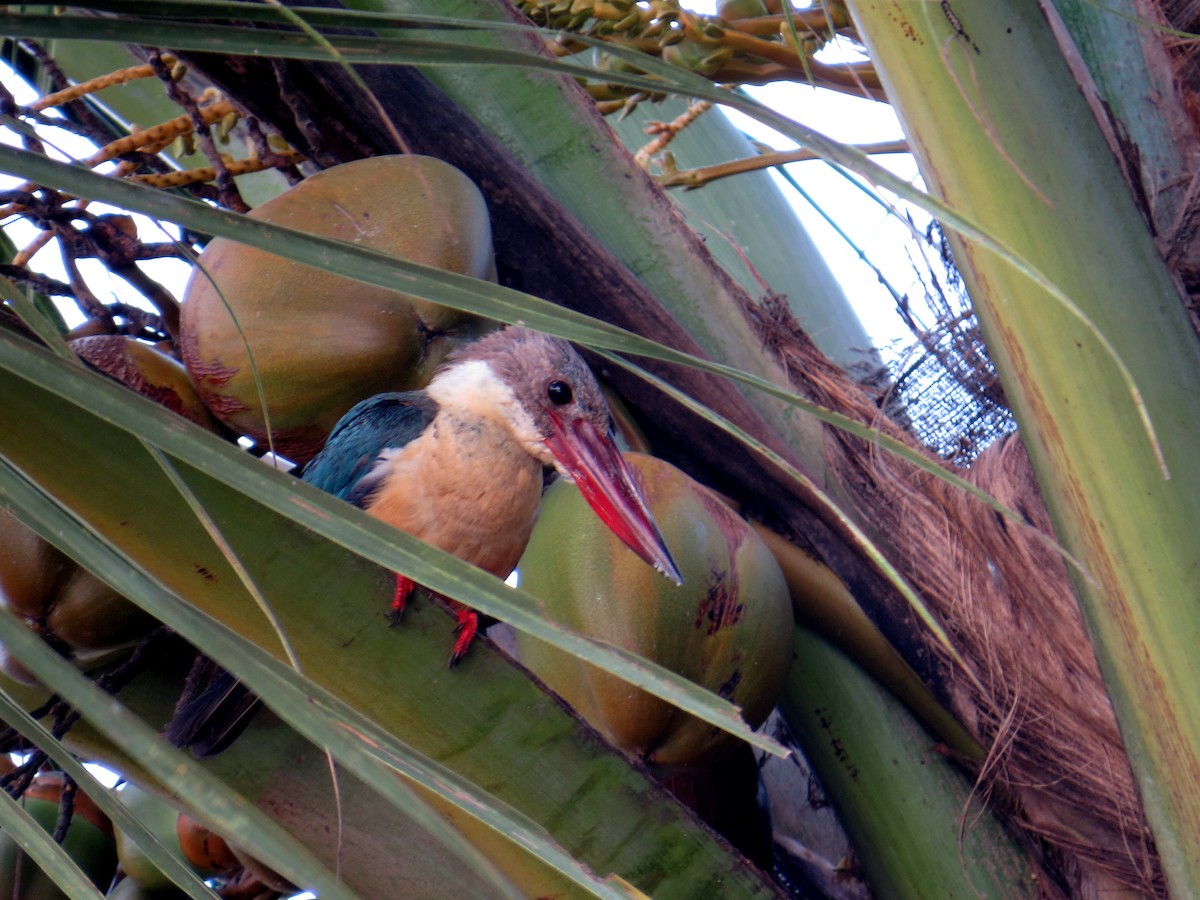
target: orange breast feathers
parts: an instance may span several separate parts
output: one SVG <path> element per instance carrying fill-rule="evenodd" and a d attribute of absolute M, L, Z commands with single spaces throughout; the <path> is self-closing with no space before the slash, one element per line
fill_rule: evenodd
<path fill-rule="evenodd" d="M 524 550 L 538 514 L 543 482 L 541 465 L 513 441 L 498 423 L 486 420 L 463 421 L 444 409 L 424 433 L 401 449 L 383 452 L 381 464 L 389 469 L 365 511 L 503 579 L 512 571 Z"/>

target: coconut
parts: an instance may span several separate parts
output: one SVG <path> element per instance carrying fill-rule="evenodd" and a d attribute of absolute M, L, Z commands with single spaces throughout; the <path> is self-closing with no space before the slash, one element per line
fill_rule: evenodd
<path fill-rule="evenodd" d="M 70 347 L 92 367 L 174 412 L 211 431 L 219 429 L 217 423 L 192 387 L 186 371 L 180 362 L 146 343 L 131 337 L 116 335 L 96 335 L 70 340 Z"/>
<path fill-rule="evenodd" d="M 62 842 L 61 847 L 100 891 L 106 889 L 112 880 L 117 862 L 112 824 L 92 799 L 79 791 L 73 798 L 74 810 L 70 825 Z M 8 832 L 0 830 L 0 898 L 18 897 L 22 900 L 66 900 L 67 896 L 24 850 L 16 839 Z M 62 774 L 57 772 L 39 773 L 24 795 L 22 803 L 27 813 L 48 833 L 54 832 L 59 815 L 60 799 L 64 782 Z"/>
<path fill-rule="evenodd" d="M 594 514 L 575 485 L 559 481 L 547 491 L 539 520 L 519 568 L 522 588 L 540 600 L 546 616 L 572 629 L 642 655 L 715 692 L 741 707 L 747 722 L 756 727 L 766 719 L 783 688 L 791 660 L 793 624 L 789 592 L 773 555 L 752 529 L 714 493 L 663 460 L 627 453 L 649 506 L 682 575 L 683 586 L 675 586 L 630 551 Z M 667 767 L 712 762 L 735 745 L 735 739 L 616 677 L 524 634 L 518 636 L 521 661 L 614 745 L 645 760 Z"/>
<path fill-rule="evenodd" d="M 0 510 L 0 603 L 22 618 L 30 628 L 82 666 L 96 664 L 115 652 L 131 646 L 148 634 L 157 624 L 154 619 L 43 539 L 7 511 Z M 0 670 L 15 680 L 29 684 L 37 681 L 6 648 L 0 647 Z"/>
<path fill-rule="evenodd" d="M 356 402 L 378 392 L 422 388 L 451 349 L 492 327 L 485 320 L 402 293 L 333 274 L 219 237 L 203 251 L 186 288 L 181 317 L 180 353 L 194 385 L 208 408 L 232 429 L 295 461 L 304 463 L 318 451 L 335 423 Z M 428 266 L 480 278 L 495 279 L 490 226 L 485 201 L 476 186 L 459 170 L 435 158 L 408 155 L 369 158 L 325 169 L 251 211 L 251 218 L 317 235 L 342 240 Z"/>

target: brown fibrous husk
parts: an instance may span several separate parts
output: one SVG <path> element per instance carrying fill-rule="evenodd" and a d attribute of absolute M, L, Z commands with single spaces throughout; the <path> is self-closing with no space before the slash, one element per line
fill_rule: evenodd
<path fill-rule="evenodd" d="M 1027 524 L 1007 520 L 968 493 L 914 467 L 869 442 L 827 426 L 825 456 L 876 539 L 899 538 L 882 547 L 944 626 L 971 672 L 964 672 L 930 633 L 923 639 L 926 650 L 942 660 L 943 690 L 960 719 L 989 753 L 981 766 L 971 767 L 979 788 L 1027 839 L 1055 884 L 1043 879 L 1043 896 L 1099 897 L 1120 890 L 1165 897 L 1163 877 L 1135 782 L 1092 647 L 1027 456 L 1017 434 L 1006 436 L 983 452 L 965 477 L 1026 519 Z M 768 346 L 784 364 L 798 392 L 813 401 L 848 414 L 918 449 L 919 444 L 882 414 L 865 392 L 817 350 L 780 298 L 770 298 L 748 310 Z"/>

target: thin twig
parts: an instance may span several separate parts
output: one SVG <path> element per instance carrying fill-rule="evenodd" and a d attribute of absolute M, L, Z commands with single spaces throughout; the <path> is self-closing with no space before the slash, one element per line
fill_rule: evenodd
<path fill-rule="evenodd" d="M 221 205 L 236 212 L 248 212 L 251 208 L 241 196 L 240 192 L 213 138 L 209 125 L 237 111 L 229 101 L 219 101 L 206 107 L 202 105 L 179 85 L 174 76 L 172 67 L 165 62 L 161 54 L 155 54 L 148 61 L 164 85 L 170 98 L 178 105 L 187 111 L 192 126 L 191 130 L 205 155 L 212 164 Z M 220 105 L 224 111 L 217 117 L 213 108 Z"/>
<path fill-rule="evenodd" d="M 174 340 L 178 340 L 180 333 L 180 304 L 176 297 L 158 282 L 153 279 L 136 265 L 112 268 L 113 274 L 119 276 L 142 294 L 154 307 L 157 312 L 157 321 L 151 322 L 145 319 L 139 319 L 139 330 L 143 329 L 167 335 Z M 119 310 L 133 310 L 137 308 L 118 303 L 114 308 L 115 313 L 127 319 L 133 319 L 134 314 Z M 140 315 L 145 315 L 145 310 L 139 310 Z"/>
<path fill-rule="evenodd" d="M 716 180 L 745 172 L 770 168 L 794 162 L 821 159 L 819 155 L 808 149 L 802 148 L 796 150 L 768 152 L 759 155 L 704 167 L 666 172 L 656 178 L 663 187 L 683 187 L 688 190 L 701 187 Z M 865 154 L 906 153 L 909 149 L 906 141 L 887 141 L 854 146 Z"/>
<path fill-rule="evenodd" d="M 70 285 L 40 273 L 32 272 L 25 267 L 9 264 L 0 264 L 0 275 L 18 283 L 28 285 L 38 292 L 46 295 L 73 297 L 73 291 Z"/>
<path fill-rule="evenodd" d="M 80 239 L 78 232 L 68 226 L 55 222 L 53 227 L 59 240 L 60 252 L 64 268 L 67 273 L 73 296 L 81 311 L 88 318 L 104 323 L 110 327 L 114 327 L 111 312 L 96 296 L 87 285 L 78 268 L 77 261 L 77 245 Z"/>

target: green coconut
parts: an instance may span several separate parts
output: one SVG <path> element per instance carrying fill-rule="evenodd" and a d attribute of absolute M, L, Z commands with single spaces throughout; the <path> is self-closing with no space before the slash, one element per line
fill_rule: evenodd
<path fill-rule="evenodd" d="M 94 664 L 142 639 L 157 625 L 154 619 L 42 538 L 7 511 L 0 510 L 0 604 L 22 618 L 30 628 L 83 667 Z M 0 645 L 0 671 L 23 683 L 32 684 L 37 681 L 4 647 Z"/>
<path fill-rule="evenodd" d="M 172 852 L 182 856 L 176 827 L 180 813 L 176 808 L 154 794 L 131 783 L 124 784 L 118 793 L 120 800 L 146 829 L 158 839 L 161 844 Z M 173 886 L 173 882 L 147 854 L 144 848 L 120 828 L 115 826 L 116 848 L 122 869 L 127 877 L 145 889 L 153 891 L 168 889 Z"/>
<path fill-rule="evenodd" d="M 539 599 L 542 611 L 551 619 L 577 631 L 642 655 L 708 688 L 741 707 L 746 720 L 755 728 L 767 718 L 784 686 L 792 655 L 792 611 L 784 577 L 765 543 L 717 495 L 665 461 L 634 453 L 625 454 L 639 478 L 643 493 L 685 581 L 677 587 L 636 556 L 596 517 L 574 484 L 556 482 L 544 497 L 541 515 L 519 568 L 521 588 Z M 521 661 L 614 745 L 649 762 L 671 767 L 711 762 L 732 748 L 736 739 L 628 683 L 522 633 L 518 637 Z"/>
<path fill-rule="evenodd" d="M 273 449 L 296 462 L 305 462 L 319 450 L 333 425 L 355 403 L 377 392 L 422 388 L 449 351 L 493 327 L 488 321 L 396 291 L 375 287 L 301 264 L 219 237 L 206 246 L 188 283 L 181 315 L 180 352 L 196 390 L 210 410 L 230 427 L 266 446 L 269 426 Z M 360 245 L 432 267 L 480 278 L 495 279 L 489 217 L 482 194 L 463 172 L 435 158 L 409 155 L 375 157 L 335 166 L 310 177 L 250 212 L 251 218 Z"/>
<path fill-rule="evenodd" d="M 108 819 L 92 800 L 82 793 L 75 796 L 73 817 L 61 847 L 98 889 L 105 891 L 113 877 L 117 862 L 113 829 Z M 64 900 L 68 896 L 38 866 L 7 832 L 0 831 L 0 900 Z M 59 816 L 59 800 L 63 784 L 61 772 L 46 772 L 38 775 L 22 801 L 26 810 L 46 832 L 53 833 Z"/>
<path fill-rule="evenodd" d="M 219 426 L 197 394 L 182 364 L 148 344 L 131 337 L 116 335 L 97 335 L 78 338 L 70 341 L 71 348 L 92 367 L 174 412 L 211 431 L 217 431 Z"/>

